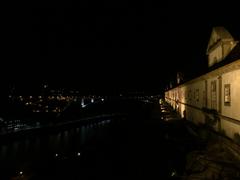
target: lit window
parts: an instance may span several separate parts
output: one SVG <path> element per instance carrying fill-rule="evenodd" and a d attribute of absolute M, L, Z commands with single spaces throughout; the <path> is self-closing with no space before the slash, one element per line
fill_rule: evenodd
<path fill-rule="evenodd" d="M 224 87 L 224 105 L 226 106 L 230 106 L 231 98 L 230 94 L 231 96 L 230 91 L 230 84 L 225 84 Z"/>

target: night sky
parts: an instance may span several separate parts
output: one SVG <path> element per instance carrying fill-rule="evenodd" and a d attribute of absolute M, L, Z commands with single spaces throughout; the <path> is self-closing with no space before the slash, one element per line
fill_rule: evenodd
<path fill-rule="evenodd" d="M 207 62 L 205 53 L 210 35 L 213 26 L 225 26 L 233 36 L 240 35 L 238 5 L 229 2 L 216 4 L 192 1 L 191 3 L 180 1 L 142 1 L 130 2 L 124 0 L 119 2 L 111 1 L 94 2 L 90 1 L 59 1 L 55 2 L 41 1 L 22 4 L 16 4 L 5 13 L 6 26 L 3 34 L 6 40 L 4 50 L 6 54 L 2 69 L 10 73 L 2 73 L 2 80 L 7 84 L 15 84 L 29 88 L 42 83 L 47 83 L 53 87 L 66 87 L 95 91 L 138 91 L 157 92 L 164 88 L 170 79 L 175 78 L 177 71 L 182 71 L 186 77 L 201 73 L 202 69 L 206 68 Z"/>

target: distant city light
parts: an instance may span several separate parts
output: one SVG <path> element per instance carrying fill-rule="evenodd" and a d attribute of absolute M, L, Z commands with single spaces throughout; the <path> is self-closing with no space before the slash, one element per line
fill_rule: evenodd
<path fill-rule="evenodd" d="M 58 154 L 56 152 L 55 157 L 58 157 Z"/>
<path fill-rule="evenodd" d="M 163 104 L 163 99 L 159 99 L 159 104 Z"/>
<path fill-rule="evenodd" d="M 101 100 L 104 101 L 103 97 Z"/>
<path fill-rule="evenodd" d="M 80 156 L 81 155 L 79 151 L 77 154 L 77 156 Z"/>
<path fill-rule="evenodd" d="M 171 174 L 172 177 L 176 175 L 176 171 L 174 170 Z"/>
<path fill-rule="evenodd" d="M 21 175 L 24 173 L 21 171 L 18 173 Z"/>
<path fill-rule="evenodd" d="M 81 99 L 81 105 L 83 108 L 84 104 L 84 99 Z"/>

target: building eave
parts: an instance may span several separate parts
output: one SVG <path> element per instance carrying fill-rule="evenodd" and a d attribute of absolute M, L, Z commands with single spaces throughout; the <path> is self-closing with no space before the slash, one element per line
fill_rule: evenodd
<path fill-rule="evenodd" d="M 166 91 L 174 90 L 172 89 L 183 87 L 186 85 L 192 84 L 198 81 L 204 80 L 214 77 L 222 75 L 222 74 L 230 72 L 235 70 L 239 70 L 240 68 L 240 59 L 237 60 L 233 62 L 218 68 L 202 75 L 196 78 L 190 80 L 184 83 L 179 85 L 180 86 L 176 86 Z"/>

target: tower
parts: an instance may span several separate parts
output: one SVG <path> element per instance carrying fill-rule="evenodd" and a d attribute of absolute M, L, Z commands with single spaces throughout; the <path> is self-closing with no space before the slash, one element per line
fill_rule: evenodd
<path fill-rule="evenodd" d="M 211 34 L 207 49 L 206 53 L 208 57 L 208 67 L 210 67 L 217 63 L 218 63 L 224 59 L 231 51 L 235 46 L 237 43 L 229 32 L 223 27 L 214 27 Z"/>
<path fill-rule="evenodd" d="M 183 80 L 183 73 L 181 72 L 177 72 L 177 84 L 180 84 Z"/>

